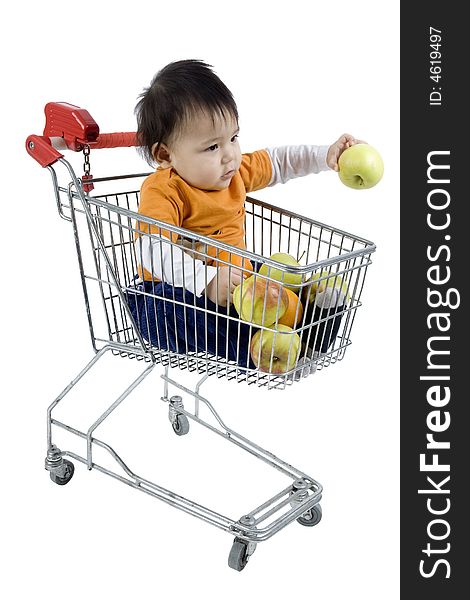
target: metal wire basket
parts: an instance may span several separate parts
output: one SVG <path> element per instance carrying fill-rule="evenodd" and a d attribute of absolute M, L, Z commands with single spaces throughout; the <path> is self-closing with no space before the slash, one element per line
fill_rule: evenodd
<path fill-rule="evenodd" d="M 62 215 L 72 219 L 92 341 L 95 350 L 110 343 L 122 355 L 144 357 L 174 367 L 280 389 L 298 379 L 298 374 L 329 366 L 342 359 L 351 341 L 351 333 L 357 309 L 361 306 L 361 296 L 374 244 L 359 237 L 249 197 L 246 201 L 245 228 L 247 250 L 242 250 L 138 214 L 139 190 L 129 185 L 127 191 L 99 194 L 101 184 L 134 184 L 142 175 L 93 180 L 96 192 L 93 196 L 72 184 L 65 188 L 57 187 Z M 286 353 L 296 354 L 297 359 L 292 368 L 275 369 L 275 342 L 265 353 L 263 365 L 255 366 L 247 351 L 231 357 L 227 348 L 228 340 L 237 347 L 247 345 L 259 329 L 265 336 L 283 320 L 278 316 L 270 327 L 247 322 L 232 310 L 207 302 L 196 304 L 193 295 L 189 301 L 153 281 L 141 281 L 140 250 L 146 237 L 168 246 L 172 252 L 192 254 L 212 265 L 236 268 L 243 262 L 251 265 L 248 274 L 266 289 L 272 284 L 286 284 L 294 279 L 299 282 L 293 287 L 301 301 L 289 334 L 278 332 L 277 337 L 289 336 Z M 211 352 L 204 343 L 204 332 L 189 342 L 187 335 L 176 348 L 168 343 L 169 334 L 163 329 L 155 327 L 156 313 L 163 303 L 167 321 L 171 323 L 181 314 L 194 326 L 216 320 L 218 329 L 226 332 L 216 350 Z M 327 306 L 315 301 L 315 291 L 330 288 L 339 292 Z M 288 254 L 302 261 L 303 266 L 290 266 L 268 258 L 277 253 Z M 165 237 L 162 231 L 171 231 L 176 241 Z M 264 316 L 270 307 L 262 306 Z M 152 320 L 155 331 L 150 333 Z"/>

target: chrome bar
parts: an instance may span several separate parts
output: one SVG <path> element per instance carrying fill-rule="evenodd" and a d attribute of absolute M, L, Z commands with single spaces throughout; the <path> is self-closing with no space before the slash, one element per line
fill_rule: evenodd
<path fill-rule="evenodd" d="M 96 429 L 129 395 L 143 380 L 151 372 L 155 366 L 155 363 L 151 363 L 126 389 L 108 408 L 89 428 L 87 434 L 87 456 L 88 468 L 91 469 L 92 461 L 92 434 Z"/>

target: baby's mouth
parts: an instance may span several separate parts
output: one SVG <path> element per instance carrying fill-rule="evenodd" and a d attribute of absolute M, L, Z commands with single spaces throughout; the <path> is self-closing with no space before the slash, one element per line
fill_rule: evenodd
<path fill-rule="evenodd" d="M 234 170 L 230 170 L 221 177 L 221 179 L 226 180 L 232 178 L 235 173 L 235 171 Z"/>

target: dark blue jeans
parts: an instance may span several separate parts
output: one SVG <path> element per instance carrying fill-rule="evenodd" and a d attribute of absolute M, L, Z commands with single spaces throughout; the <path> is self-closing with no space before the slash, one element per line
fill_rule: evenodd
<path fill-rule="evenodd" d="M 216 305 L 204 296 L 198 297 L 183 288 L 174 287 L 168 284 L 145 281 L 134 288 L 128 288 L 126 294 L 131 311 L 143 337 L 157 348 L 183 354 L 190 352 L 203 352 L 235 362 L 242 367 L 255 368 L 249 353 L 250 335 L 255 331 L 253 327 L 227 318 L 227 309 Z M 232 304 L 228 314 L 238 320 L 239 316 Z"/>
<path fill-rule="evenodd" d="M 183 354 L 190 352 L 207 352 L 215 357 L 220 357 L 236 363 L 241 367 L 256 368 L 250 356 L 250 337 L 257 329 L 239 321 L 239 316 L 232 303 L 228 314 L 237 320 L 227 318 L 226 308 L 218 307 L 204 296 L 198 297 L 184 289 L 165 284 L 147 281 L 127 289 L 126 293 L 131 312 L 143 337 L 157 348 Z M 341 312 L 345 306 L 323 310 L 311 305 L 307 310 L 305 324 L 311 326 L 303 332 L 303 336 L 311 349 L 324 353 L 331 347 L 338 333 L 342 318 Z M 327 320 L 318 323 L 322 318 Z"/>
<path fill-rule="evenodd" d="M 311 304 L 306 311 L 306 324 L 313 324 L 310 329 L 310 334 L 308 337 L 308 329 L 304 334 L 306 339 L 308 339 L 308 347 L 323 354 L 327 353 L 330 348 L 333 344 L 338 334 L 342 319 L 342 312 L 346 307 L 343 305 L 329 309 L 325 308 L 321 308 Z"/>

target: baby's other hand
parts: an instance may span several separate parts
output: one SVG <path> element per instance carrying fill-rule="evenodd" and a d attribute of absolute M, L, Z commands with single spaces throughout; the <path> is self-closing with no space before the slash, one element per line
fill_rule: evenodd
<path fill-rule="evenodd" d="M 360 140 L 355 139 L 351 134 L 344 134 L 335 142 L 329 147 L 327 155 L 327 164 L 332 170 L 338 171 L 338 160 L 341 154 L 348 148 L 353 145 L 360 143 L 367 143 Z"/>
<path fill-rule="evenodd" d="M 233 295 L 233 291 L 241 282 L 244 277 L 243 271 L 234 267 L 219 267 L 216 275 L 206 287 L 206 296 L 213 302 L 221 306 L 226 306 L 232 302 Z"/>

